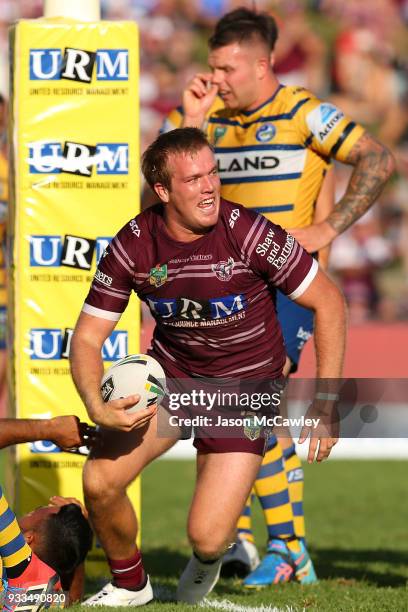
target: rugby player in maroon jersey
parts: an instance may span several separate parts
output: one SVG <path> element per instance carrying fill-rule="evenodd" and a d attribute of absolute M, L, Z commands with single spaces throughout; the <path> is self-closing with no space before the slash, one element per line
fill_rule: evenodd
<path fill-rule="evenodd" d="M 160 135 L 144 154 L 143 173 L 161 201 L 125 225 L 115 237 L 102 258 L 73 334 L 70 358 L 73 378 L 91 419 L 102 427 L 103 445 L 94 450 L 84 472 L 85 497 L 92 522 L 109 561 L 113 580 L 87 602 L 91 605 L 143 605 L 153 598 L 152 589 L 135 542 L 137 527 L 135 513 L 126 495 L 126 488 L 147 464 L 175 444 L 177 438 L 157 436 L 158 411 L 155 406 L 130 414 L 125 411 L 139 399 L 136 395 L 104 403 L 99 389 L 103 370 L 101 348 L 125 309 L 132 290 L 148 305 L 157 323 L 150 353 L 162 364 L 168 380 L 205 377 L 245 380 L 274 380 L 280 377 L 286 359 L 280 328 L 276 318 L 273 287 L 278 288 L 295 301 L 314 311 L 316 320 L 317 378 L 334 379 L 341 377 L 345 334 L 345 307 L 342 295 L 309 254 L 283 229 L 250 210 L 220 199 L 220 185 L 213 153 L 203 133 L 195 128 L 184 128 Z M 197 478 L 188 520 L 188 536 L 194 552 L 180 579 L 177 595 L 179 600 L 191 603 L 199 602 L 215 585 L 219 575 L 222 554 L 233 540 L 237 521 L 258 472 L 265 446 L 264 437 L 252 439 L 243 435 L 239 438 L 223 437 L 195 437 L 194 444 L 197 450 Z M 326 458 L 338 438 L 322 426 L 311 433 L 309 460 Z"/>

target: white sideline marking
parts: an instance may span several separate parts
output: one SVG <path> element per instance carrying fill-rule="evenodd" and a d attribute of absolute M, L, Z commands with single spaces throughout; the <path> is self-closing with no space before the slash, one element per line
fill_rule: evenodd
<path fill-rule="evenodd" d="M 219 610 L 224 610 L 230 612 L 299 612 L 299 609 L 294 608 L 290 606 L 286 606 L 285 608 L 278 608 L 278 607 L 269 605 L 265 606 L 251 606 L 236 604 L 226 599 L 221 600 L 209 599 L 204 599 L 199 605 L 202 607 L 218 609 Z"/>

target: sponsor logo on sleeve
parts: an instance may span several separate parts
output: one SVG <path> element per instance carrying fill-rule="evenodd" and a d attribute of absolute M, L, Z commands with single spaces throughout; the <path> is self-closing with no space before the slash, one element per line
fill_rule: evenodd
<path fill-rule="evenodd" d="M 294 238 L 288 233 L 285 244 L 282 249 L 278 256 L 274 256 L 273 261 L 270 260 L 269 255 L 267 260 L 275 267 L 280 270 L 286 262 L 289 256 L 292 252 L 294 245 Z"/>
<path fill-rule="evenodd" d="M 234 228 L 234 226 L 237 220 L 239 219 L 240 213 L 239 209 L 233 209 L 230 215 L 228 223 L 231 228 Z"/>
<path fill-rule="evenodd" d="M 104 285 L 108 287 L 111 287 L 113 279 L 109 276 L 108 275 L 103 273 L 101 270 L 97 269 L 95 274 L 94 276 L 95 280 Z"/>
<path fill-rule="evenodd" d="M 141 232 L 139 227 L 135 219 L 132 219 L 129 224 L 132 232 L 136 237 L 140 237 Z"/>
<path fill-rule="evenodd" d="M 267 233 L 266 237 L 264 238 L 262 242 L 258 243 L 256 249 L 256 253 L 262 257 L 266 256 L 269 250 L 272 252 L 278 252 L 280 247 L 278 243 L 276 243 L 273 239 L 275 235 L 274 229 L 270 228 Z"/>
<path fill-rule="evenodd" d="M 306 117 L 307 125 L 318 141 L 319 143 L 323 143 L 338 123 L 344 116 L 343 112 L 333 105 L 328 103 L 323 103 L 311 111 Z"/>
<path fill-rule="evenodd" d="M 275 232 L 271 227 L 262 242 L 258 243 L 256 249 L 256 253 L 262 257 L 266 257 L 267 261 L 279 270 L 280 270 L 287 260 L 293 249 L 294 243 L 294 238 L 288 233 L 286 239 L 284 246 L 282 248 L 274 239 Z"/>

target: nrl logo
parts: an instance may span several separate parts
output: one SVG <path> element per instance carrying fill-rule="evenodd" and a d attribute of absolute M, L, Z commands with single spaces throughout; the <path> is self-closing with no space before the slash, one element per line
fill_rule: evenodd
<path fill-rule="evenodd" d="M 246 417 L 245 421 L 249 424 L 244 426 L 244 433 L 247 438 L 252 441 L 256 440 L 260 437 L 261 433 L 261 426 L 255 424 L 255 420 L 254 417 Z"/>
<path fill-rule="evenodd" d="M 211 266 L 212 270 L 220 281 L 228 281 L 232 278 L 233 270 L 235 263 L 233 258 L 228 258 L 228 261 L 221 261 Z"/>
<path fill-rule="evenodd" d="M 218 145 L 217 144 L 225 134 L 228 128 L 224 127 L 217 126 L 214 131 L 214 145 Z"/>
<path fill-rule="evenodd" d="M 155 267 L 150 270 L 149 283 L 157 288 L 161 286 L 166 282 L 167 278 L 167 264 L 162 265 L 161 267 L 158 263 Z"/>

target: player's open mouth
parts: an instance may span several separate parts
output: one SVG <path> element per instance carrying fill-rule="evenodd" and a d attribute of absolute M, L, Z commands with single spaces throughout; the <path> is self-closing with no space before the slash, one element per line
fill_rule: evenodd
<path fill-rule="evenodd" d="M 215 210 L 215 198 L 209 198 L 202 201 L 198 204 L 198 208 L 203 211 L 207 212 L 211 212 Z"/>

